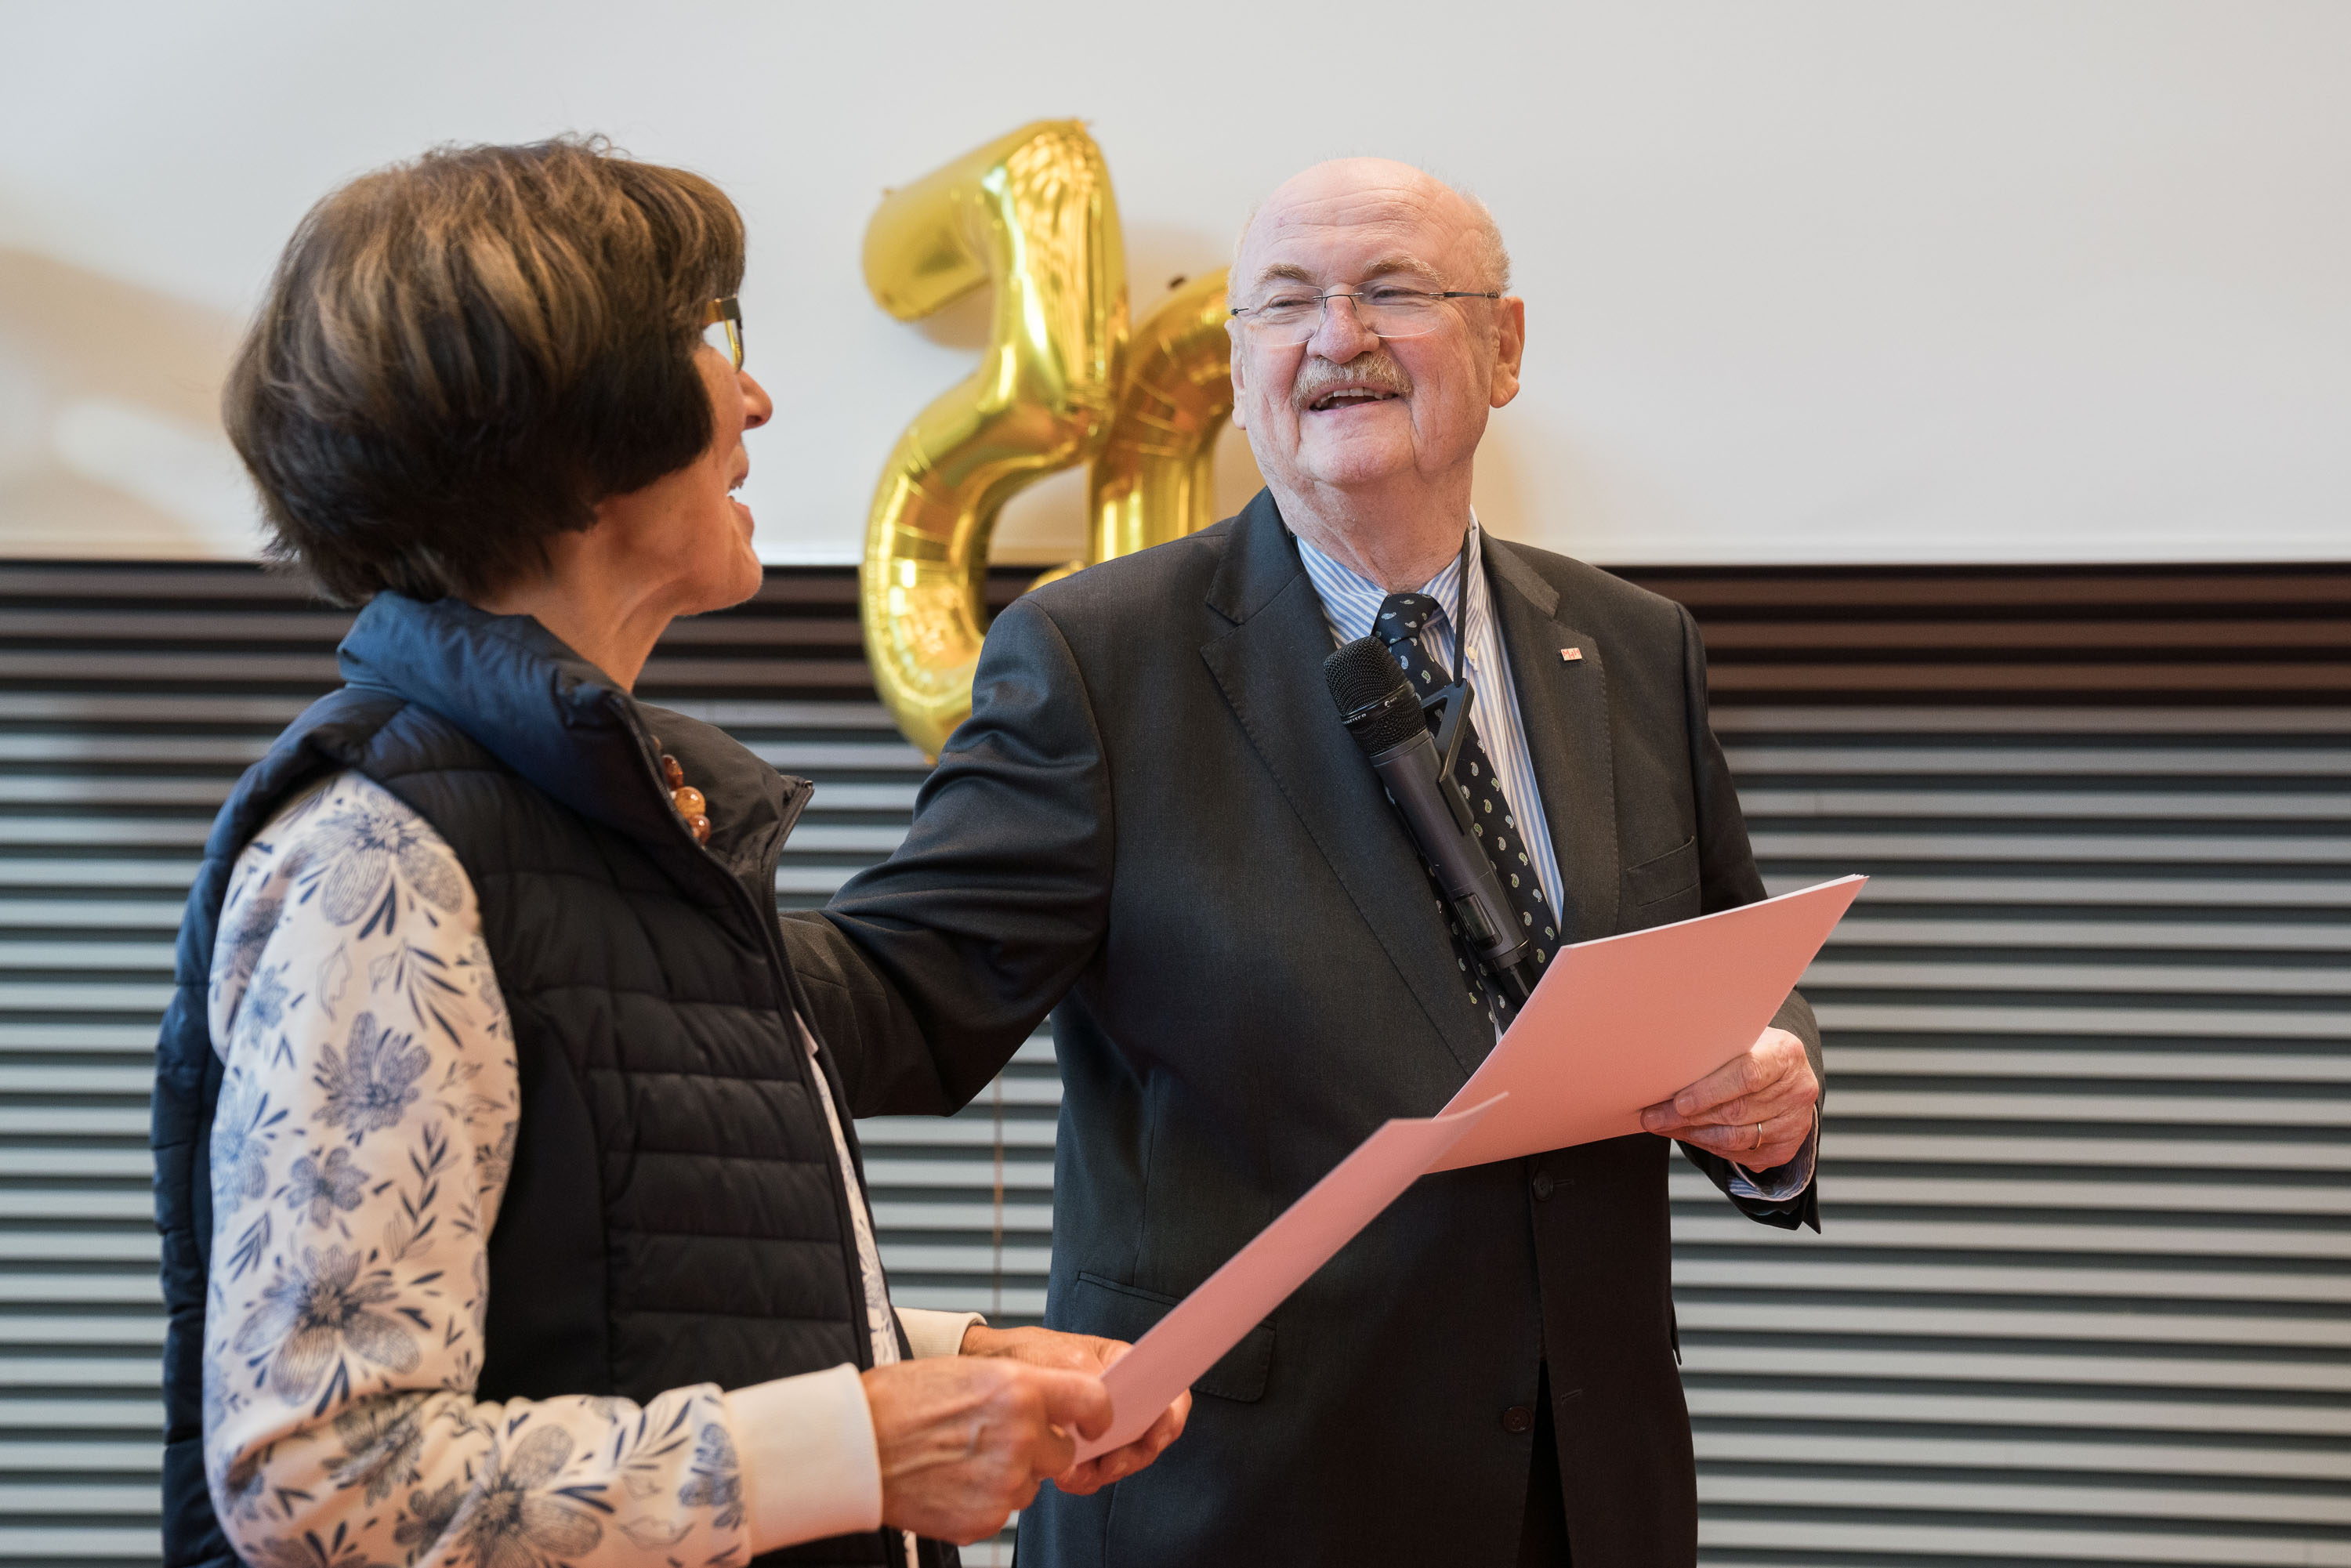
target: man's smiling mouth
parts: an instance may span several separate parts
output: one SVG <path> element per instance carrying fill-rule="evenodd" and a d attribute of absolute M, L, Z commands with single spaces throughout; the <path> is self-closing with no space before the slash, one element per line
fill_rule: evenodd
<path fill-rule="evenodd" d="M 1326 392 L 1308 403 L 1309 412 L 1324 412 L 1395 400 L 1398 394 L 1389 390 L 1364 386 L 1343 386 Z"/>

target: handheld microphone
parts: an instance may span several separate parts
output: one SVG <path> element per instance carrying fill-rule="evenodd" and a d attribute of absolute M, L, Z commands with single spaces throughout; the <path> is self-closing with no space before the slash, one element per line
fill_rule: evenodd
<path fill-rule="evenodd" d="M 1441 893 L 1476 957 L 1515 1009 L 1525 1001 L 1534 985 L 1532 950 L 1480 841 L 1462 790 L 1449 775 L 1470 692 L 1464 685 L 1443 723 L 1451 741 L 1442 762 L 1419 698 L 1389 648 L 1374 635 L 1344 644 L 1326 659 L 1322 671 L 1342 719 L 1405 820 L 1424 859 L 1434 867 Z"/>

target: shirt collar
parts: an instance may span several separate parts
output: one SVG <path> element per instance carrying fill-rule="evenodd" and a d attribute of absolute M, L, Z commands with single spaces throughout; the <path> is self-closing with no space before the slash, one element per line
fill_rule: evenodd
<path fill-rule="evenodd" d="M 1295 538 L 1302 563 L 1322 602 L 1326 617 L 1340 643 L 1369 636 L 1388 591 L 1314 547 L 1301 536 Z M 1449 629 L 1464 558 L 1457 552 L 1437 575 L 1416 591 L 1437 600 L 1440 614 L 1430 625 Z M 1482 570 L 1482 531 L 1473 510 L 1468 522 L 1468 564 L 1471 571 L 1466 613 L 1472 625 L 1479 623 L 1485 613 L 1486 594 Z"/>

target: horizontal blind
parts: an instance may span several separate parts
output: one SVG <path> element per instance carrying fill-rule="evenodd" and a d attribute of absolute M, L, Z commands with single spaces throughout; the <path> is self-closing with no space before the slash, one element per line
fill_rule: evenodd
<path fill-rule="evenodd" d="M 1788 1236 L 1741 1221 L 1689 1171 L 1674 1175 L 1677 1282 L 1709 1563 L 1914 1565 L 2351 1563 L 2351 714 L 2338 708 L 1744 707 L 1728 692 L 1717 716 L 1773 888 L 1859 869 L 1876 879 L 1808 979 L 1831 1041 L 1823 1237 Z M 206 823 L 235 777 L 332 676 L 331 645 L 349 618 L 243 568 L 0 567 L 0 1561 L 154 1561 L 157 1296 L 145 1135 L 153 1028 L 169 987 L 172 936 Z M 779 905 L 808 908 L 902 839 L 925 766 L 869 698 L 847 573 L 781 573 L 747 611 L 679 625 L 647 672 L 647 695 L 719 723 L 819 792 L 778 873 Z M 952 1119 L 871 1119 L 861 1127 L 894 1290 L 909 1304 L 1041 1312 L 1059 1082 L 1042 1035 L 974 1105 Z M 1780 695 L 1750 664 L 1741 694 Z M 1876 689 L 1847 668 L 1838 695 Z"/>
<path fill-rule="evenodd" d="M 0 686 L 0 1560 L 149 1563 L 156 1558 L 161 1414 L 158 1360 L 162 1334 L 146 1128 L 156 1025 L 170 994 L 174 931 L 209 813 L 251 748 L 235 732 L 282 724 L 285 702 L 197 704 L 29 690 L 21 677 Z M 141 730 L 150 725 L 178 731 L 152 750 Z"/>
<path fill-rule="evenodd" d="M 1704 632 L 1717 706 L 1825 702 L 1946 706 L 1994 702 L 2009 705 L 2351 706 L 2351 564 L 2252 565 L 2210 563 L 2196 565 L 1978 567 L 1691 567 L 1617 569 L 1620 574 L 1687 606 Z"/>
<path fill-rule="evenodd" d="M 1701 1479 L 1703 1560 L 1711 1563 L 2269 1564 L 2351 1563 L 2351 712 L 1731 708 L 1717 715 L 1768 884 L 1778 892 L 1856 869 L 1875 878 L 1804 981 L 1829 1042 L 1821 1236 L 1769 1237 L 1729 1212 L 1691 1171 L 1674 1176 L 1677 1293 Z"/>

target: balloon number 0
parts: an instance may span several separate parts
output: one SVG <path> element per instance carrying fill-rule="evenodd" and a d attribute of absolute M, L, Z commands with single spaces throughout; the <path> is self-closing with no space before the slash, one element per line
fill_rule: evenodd
<path fill-rule="evenodd" d="M 1039 584 L 1195 530 L 1213 519 L 1212 451 L 1232 408 L 1222 270 L 1177 289 L 1129 337 L 1123 244 L 1108 172 L 1098 147 L 1079 121 L 1039 121 L 974 151 L 886 197 L 866 230 L 862 266 L 869 291 L 897 319 L 918 320 L 985 284 L 994 290 L 990 340 L 974 373 L 925 408 L 899 437 L 881 477 L 869 515 L 859 594 L 865 645 L 877 689 L 904 735 L 931 758 L 970 710 L 972 681 L 985 630 L 988 539 L 1005 502 L 1021 488 L 1051 473 L 1090 462 L 1088 557 L 1043 574 Z"/>

